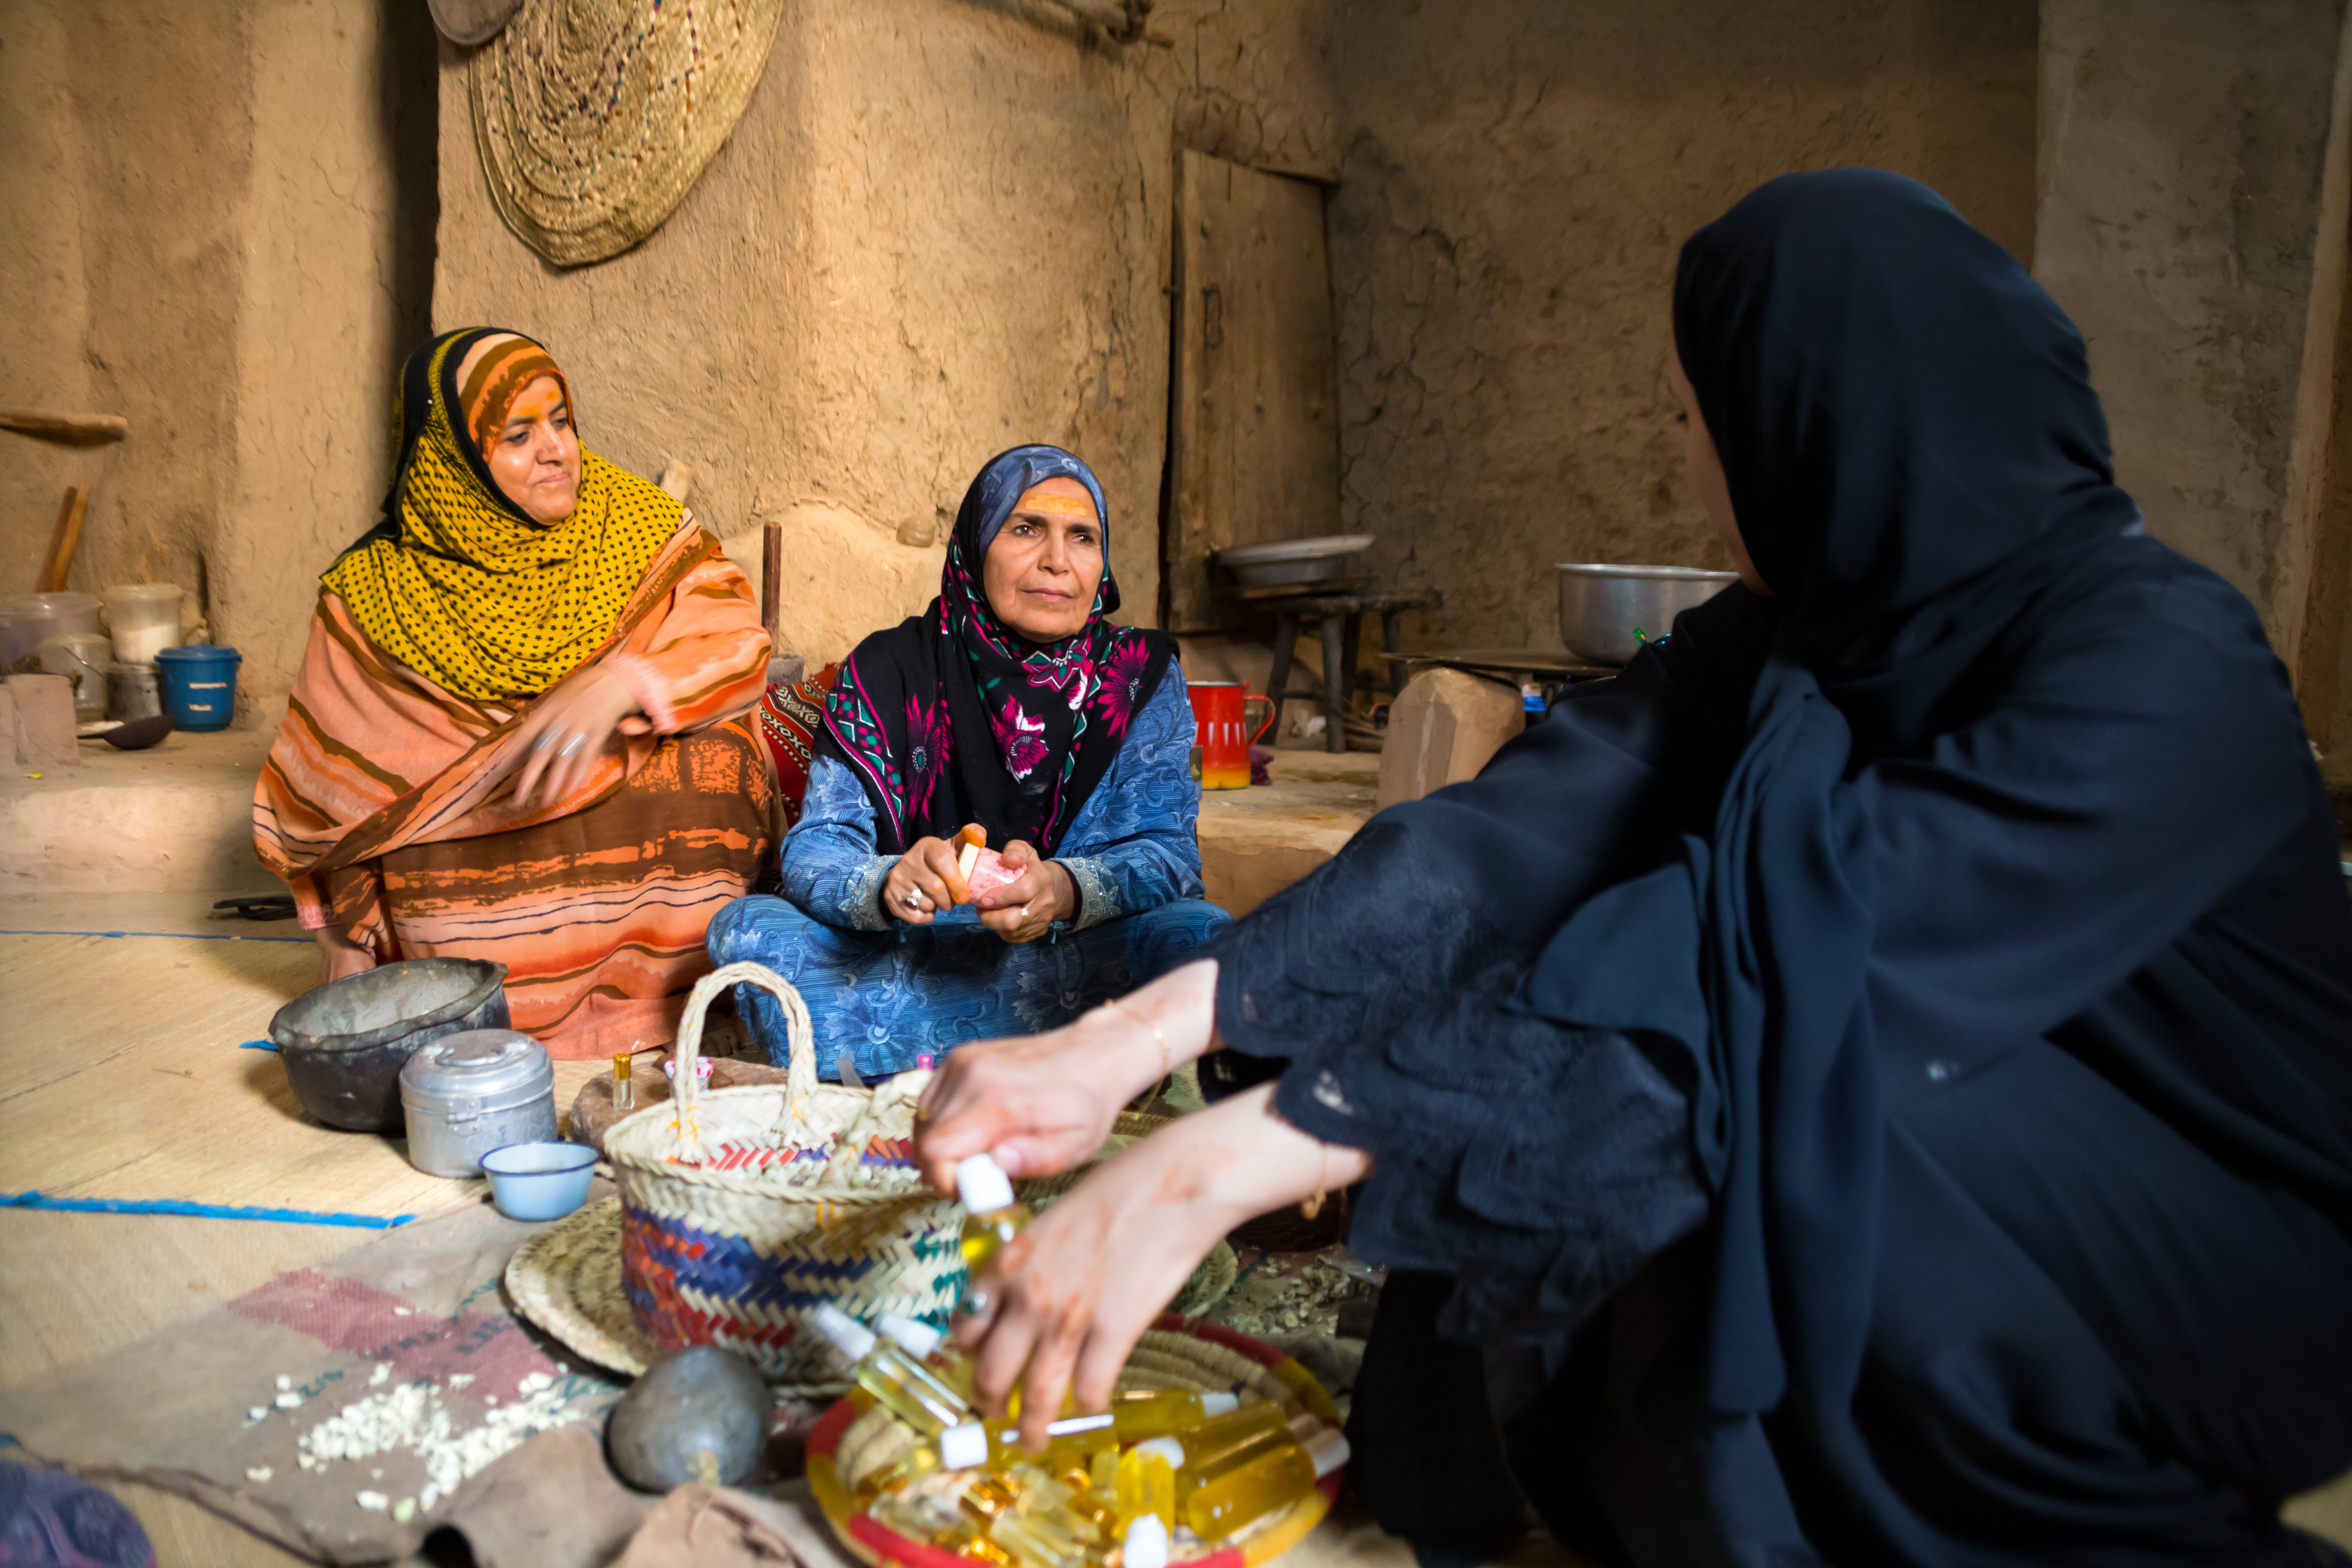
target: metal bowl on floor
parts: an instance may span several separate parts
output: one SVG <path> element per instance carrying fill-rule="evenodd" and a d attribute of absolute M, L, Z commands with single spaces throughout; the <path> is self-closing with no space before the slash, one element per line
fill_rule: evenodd
<path fill-rule="evenodd" d="M 1675 616 L 1704 602 L 1739 578 L 1737 573 L 1668 566 L 1559 563 L 1559 627 L 1563 642 L 1571 654 L 1598 664 L 1622 666 L 1630 661 L 1643 644 L 1667 637 Z"/>
<path fill-rule="evenodd" d="M 478 960 L 425 959 L 394 963 L 315 988 L 278 1010 L 268 1027 L 297 1097 L 309 1113 L 329 1126 L 357 1131 L 399 1133 L 405 1128 L 399 1078 L 411 1055 L 431 1042 L 458 1031 L 509 1027 L 509 1014 L 502 985 L 508 966 Z"/>
<path fill-rule="evenodd" d="M 1231 547 L 1213 552 L 1212 561 L 1229 574 L 1244 598 L 1281 594 L 1339 591 L 1360 575 L 1360 557 L 1377 539 L 1370 533 L 1316 537 Z"/>

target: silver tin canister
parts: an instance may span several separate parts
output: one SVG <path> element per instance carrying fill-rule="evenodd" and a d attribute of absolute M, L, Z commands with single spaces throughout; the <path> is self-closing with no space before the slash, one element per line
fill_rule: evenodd
<path fill-rule="evenodd" d="M 153 664 L 114 664 L 107 666 L 108 713 L 113 718 L 126 722 L 163 713 L 159 668 Z"/>
<path fill-rule="evenodd" d="M 557 1133 L 551 1059 L 546 1049 L 528 1036 L 509 1029 L 481 1029 L 447 1035 L 415 1051 L 400 1074 L 410 1162 L 421 1172 L 447 1178 L 478 1175 L 480 1157 L 494 1149 L 516 1143 L 555 1140 Z"/>

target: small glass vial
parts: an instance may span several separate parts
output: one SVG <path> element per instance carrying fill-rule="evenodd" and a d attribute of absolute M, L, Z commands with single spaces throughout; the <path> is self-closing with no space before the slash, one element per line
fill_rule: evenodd
<path fill-rule="evenodd" d="M 614 1056 L 613 1087 L 613 1100 L 615 1110 L 627 1111 L 634 1108 L 632 1071 L 633 1055 L 628 1052 L 619 1052 Z"/>
<path fill-rule="evenodd" d="M 1066 1489 L 1025 1465 L 1007 1474 L 985 1476 L 966 1486 L 958 1501 L 969 1515 L 984 1528 L 989 1539 L 1034 1568 L 1090 1568 L 1100 1554 L 1088 1552 L 1090 1529 L 1065 1506 Z"/>
<path fill-rule="evenodd" d="M 972 1412 L 961 1394 L 895 1341 L 881 1338 L 829 1303 L 818 1307 L 813 1323 L 853 1363 L 852 1373 L 856 1383 L 883 1405 L 928 1437 L 971 1418 Z"/>
<path fill-rule="evenodd" d="M 1129 1392 L 1113 1395 L 1110 1410 L 1122 1443 L 1193 1430 L 1210 1420 L 1234 1413 L 1240 1405 L 1236 1394 L 1228 1391 L 1152 1390 Z"/>
<path fill-rule="evenodd" d="M 968 1212 L 961 1232 L 961 1252 L 969 1274 L 979 1276 L 997 1253 L 1033 1218 L 1030 1210 L 1016 1200 L 1011 1181 L 991 1155 L 982 1152 L 966 1158 L 955 1168 L 959 1194 Z"/>
<path fill-rule="evenodd" d="M 1286 1437 L 1245 1462 L 1205 1476 L 1183 1500 L 1184 1522 L 1204 1541 L 1219 1540 L 1270 1512 L 1295 1502 L 1349 1458 L 1346 1436 L 1338 1429 L 1323 1428 L 1303 1442 Z"/>
<path fill-rule="evenodd" d="M 1286 1431 L 1283 1406 L 1262 1399 L 1212 1418 L 1189 1430 L 1160 1436 L 1139 1443 L 1133 1451 L 1155 1453 L 1162 1458 L 1175 1474 L 1179 1491 L 1188 1490 L 1202 1471 L 1212 1466 L 1231 1461 L 1234 1456 L 1258 1449 Z M 1297 1419 L 1310 1424 L 1308 1435 L 1321 1426 L 1310 1415 Z"/>
<path fill-rule="evenodd" d="M 1087 1467 L 1096 1453 L 1116 1449 L 1118 1438 L 1108 1414 L 1069 1415 L 1048 1425 L 1046 1448 L 1034 1455 L 1021 1447 L 1017 1426 L 1009 1422 L 989 1426 L 978 1421 L 966 1421 L 939 1434 L 939 1447 L 945 1468 L 952 1469 L 984 1467 L 992 1472 L 1007 1473 L 1019 1467 L 1043 1464 L 1057 1469 L 1072 1465 Z"/>

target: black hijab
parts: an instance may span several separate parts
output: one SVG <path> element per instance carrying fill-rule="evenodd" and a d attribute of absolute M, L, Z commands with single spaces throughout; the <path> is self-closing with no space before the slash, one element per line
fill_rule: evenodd
<path fill-rule="evenodd" d="M 1377 1153 L 1351 1243 L 1372 1260 L 1453 1276 L 1441 1332 L 1596 1358 L 1547 1419 L 1600 1426 L 1575 1462 L 1636 1562 L 2136 1562 L 2262 1539 L 2277 1496 L 2352 1462 L 2352 1350 L 2329 1324 L 2352 1310 L 2352 916 L 2336 872 L 2329 811 L 2282 670 L 2242 596 L 2147 537 L 2113 473 L 2080 335 L 2020 266 L 1920 184 L 1852 169 L 1776 179 L 1687 242 L 1674 292 L 1676 345 L 1721 458 L 1742 538 L 1774 598 L 1728 589 L 1612 680 L 1580 689 L 1470 783 L 1381 815 L 1328 867 L 1220 937 L 1219 1027 L 1234 1049 L 1287 1060 L 1276 1104 L 1307 1131 Z"/>
<path fill-rule="evenodd" d="M 852 654 L 829 696 L 820 750 L 853 766 L 877 812 L 877 851 L 897 856 L 921 837 L 950 837 L 970 821 L 985 827 L 992 847 L 1019 838 L 1048 858 L 1118 752 L 1133 717 L 1153 696 L 1175 650 L 1168 634 L 1115 625 L 1107 618 L 1121 603 L 1110 563 L 1107 505 L 1097 479 L 1082 460 L 1058 447 L 1032 444 L 992 458 L 967 490 L 950 536 L 939 595 L 922 615 L 866 638 Z M 1033 644 L 1008 626 L 989 605 L 982 584 L 987 552 L 1024 492 L 1055 477 L 1077 479 L 1092 498 L 1105 564 L 1089 618 L 1079 630 L 1050 645 Z"/>

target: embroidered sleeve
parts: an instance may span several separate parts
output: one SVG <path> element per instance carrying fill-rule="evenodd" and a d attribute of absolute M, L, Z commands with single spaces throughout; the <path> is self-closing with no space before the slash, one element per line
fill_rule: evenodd
<path fill-rule="evenodd" d="M 871 931 L 887 930 L 891 923 L 880 910 L 879 893 L 896 858 L 875 854 L 876 832 L 873 808 L 855 773 L 835 757 L 820 755 L 814 759 L 802 816 L 785 840 L 781 859 L 784 897 L 812 919 L 840 928 Z"/>
<path fill-rule="evenodd" d="M 1158 689 L 1134 720 L 1125 744 L 1107 775 L 1074 820 L 1056 858 L 1069 869 L 1081 895 L 1076 929 L 1204 894 L 1196 830 L 1201 788 L 1189 771 L 1196 728 L 1181 669 L 1171 662 Z"/>

